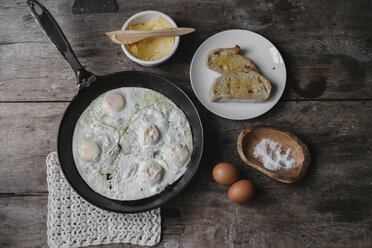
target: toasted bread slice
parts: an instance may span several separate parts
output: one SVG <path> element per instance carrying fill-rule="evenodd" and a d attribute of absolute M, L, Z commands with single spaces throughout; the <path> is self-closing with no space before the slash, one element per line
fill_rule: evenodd
<path fill-rule="evenodd" d="M 216 49 L 209 52 L 206 58 L 206 64 L 208 68 L 219 73 L 224 74 L 229 73 L 235 71 L 244 71 L 244 67 L 248 67 L 253 70 L 258 72 L 258 70 L 253 62 L 243 56 L 238 54 L 241 48 L 237 45 L 232 48 L 226 48 Z"/>
<path fill-rule="evenodd" d="M 222 75 L 217 78 L 212 85 L 209 92 L 210 100 L 214 102 L 225 102 L 229 101 L 238 102 L 262 102 L 266 101 L 269 97 L 271 92 L 271 86 L 270 81 L 256 71 L 246 68 L 245 67 L 245 71 L 239 72 L 231 72 L 227 74 Z"/>

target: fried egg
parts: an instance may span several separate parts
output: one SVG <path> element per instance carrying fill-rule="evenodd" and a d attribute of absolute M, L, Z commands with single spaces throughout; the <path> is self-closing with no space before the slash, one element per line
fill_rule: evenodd
<path fill-rule="evenodd" d="M 73 155 L 76 166 L 81 176 L 94 191 L 108 198 L 119 200 L 136 200 L 150 197 L 163 191 L 166 187 L 179 179 L 187 169 L 193 148 L 192 135 L 190 125 L 184 113 L 169 99 L 163 95 L 150 89 L 131 87 L 123 87 L 105 93 L 94 100 L 82 114 L 76 124 L 73 137 Z"/>
<path fill-rule="evenodd" d="M 95 141 L 87 140 L 82 143 L 81 144 L 79 148 L 79 152 L 81 159 L 87 162 L 90 162 L 94 160 L 99 156 L 100 152 L 100 148 Z"/>
<path fill-rule="evenodd" d="M 111 92 L 113 91 L 106 93 L 103 100 L 106 107 L 111 110 L 116 111 L 120 111 L 125 105 L 125 99 L 123 95 L 118 92 Z"/>

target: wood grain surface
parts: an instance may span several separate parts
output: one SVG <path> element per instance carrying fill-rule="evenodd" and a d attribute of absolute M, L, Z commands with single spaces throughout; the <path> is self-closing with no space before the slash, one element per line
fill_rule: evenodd
<path fill-rule="evenodd" d="M 81 62 L 89 70 L 100 75 L 125 70 L 149 71 L 166 77 L 182 88 L 196 104 L 202 118 L 205 134 L 205 150 L 200 167 L 192 182 L 179 196 L 162 208 L 162 239 L 159 247 L 372 247 L 372 231 L 372 113 L 372 5 L 371 1 L 312 1 L 308 0 L 242 1 L 234 0 L 216 1 L 175 0 L 131 1 L 117 0 L 118 13 L 71 14 L 72 0 L 42 0 L 62 28 Z M 45 156 L 56 149 L 56 136 L 60 120 L 69 100 L 73 97 L 75 80 L 73 72 L 36 24 L 28 11 L 25 0 L 0 1 L 0 247 L 46 247 L 47 194 Z M 271 111 L 253 120 L 233 121 L 220 118 L 209 112 L 198 102 L 192 90 L 189 79 L 189 69 L 192 56 L 200 44 L 210 36 L 226 29 L 247 29 L 265 36 L 277 46 L 286 63 L 288 77 L 286 90 L 281 100 Z M 251 125 L 272 125 L 292 132 L 309 145 L 312 161 L 308 173 L 297 183 L 290 185 L 277 182 L 244 164 L 239 158 L 236 148 L 236 140 L 242 129 Z M 179 26 L 195 27 L 197 32 L 181 38 L 177 52 L 168 62 L 158 67 L 145 68 L 131 62 L 118 47 L 106 37 L 105 32 L 121 28 L 125 20 L 135 13 L 151 9 L 161 11 L 172 17 Z M 255 199 L 244 205 L 234 204 L 227 199 L 227 187 L 215 183 L 211 175 L 212 167 L 220 161 L 227 161 L 237 165 L 245 178 L 252 180 L 259 189 Z M 125 244 L 115 244 L 102 247 L 138 247 Z"/>

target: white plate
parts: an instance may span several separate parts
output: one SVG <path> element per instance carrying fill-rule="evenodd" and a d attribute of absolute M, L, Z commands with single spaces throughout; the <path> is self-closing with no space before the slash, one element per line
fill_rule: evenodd
<path fill-rule="evenodd" d="M 241 120 L 250 119 L 263 114 L 272 108 L 279 100 L 284 90 L 286 82 L 286 68 L 282 57 L 277 49 L 272 43 L 262 36 L 253 32 L 245 30 L 228 30 L 216 34 L 207 39 L 197 50 L 192 60 L 190 70 L 190 78 L 193 90 L 201 103 L 209 110 L 215 114 L 228 119 Z M 209 98 L 209 90 L 212 83 L 220 74 L 207 68 L 205 61 L 207 53 L 213 49 L 234 47 L 235 45 L 239 45 L 241 49 L 241 54 L 252 60 L 258 68 L 261 74 L 270 80 L 272 87 L 270 98 L 265 103 L 243 103 L 225 102 L 221 103 L 211 102 Z"/>

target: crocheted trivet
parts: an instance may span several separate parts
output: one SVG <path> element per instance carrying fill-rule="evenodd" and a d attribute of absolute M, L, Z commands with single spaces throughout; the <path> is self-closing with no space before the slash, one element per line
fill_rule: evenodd
<path fill-rule="evenodd" d="M 137 245 L 146 245 L 151 246 L 156 244 L 160 241 L 161 225 L 160 208 L 146 212 L 135 214 L 121 214 L 109 212 L 96 207 L 87 202 L 78 195 L 70 186 L 61 172 L 57 155 L 54 151 L 48 155 L 46 160 L 47 168 L 47 178 L 49 195 L 48 198 L 48 214 L 47 227 L 48 245 L 51 247 L 76 247 L 114 243 L 129 243 Z"/>

